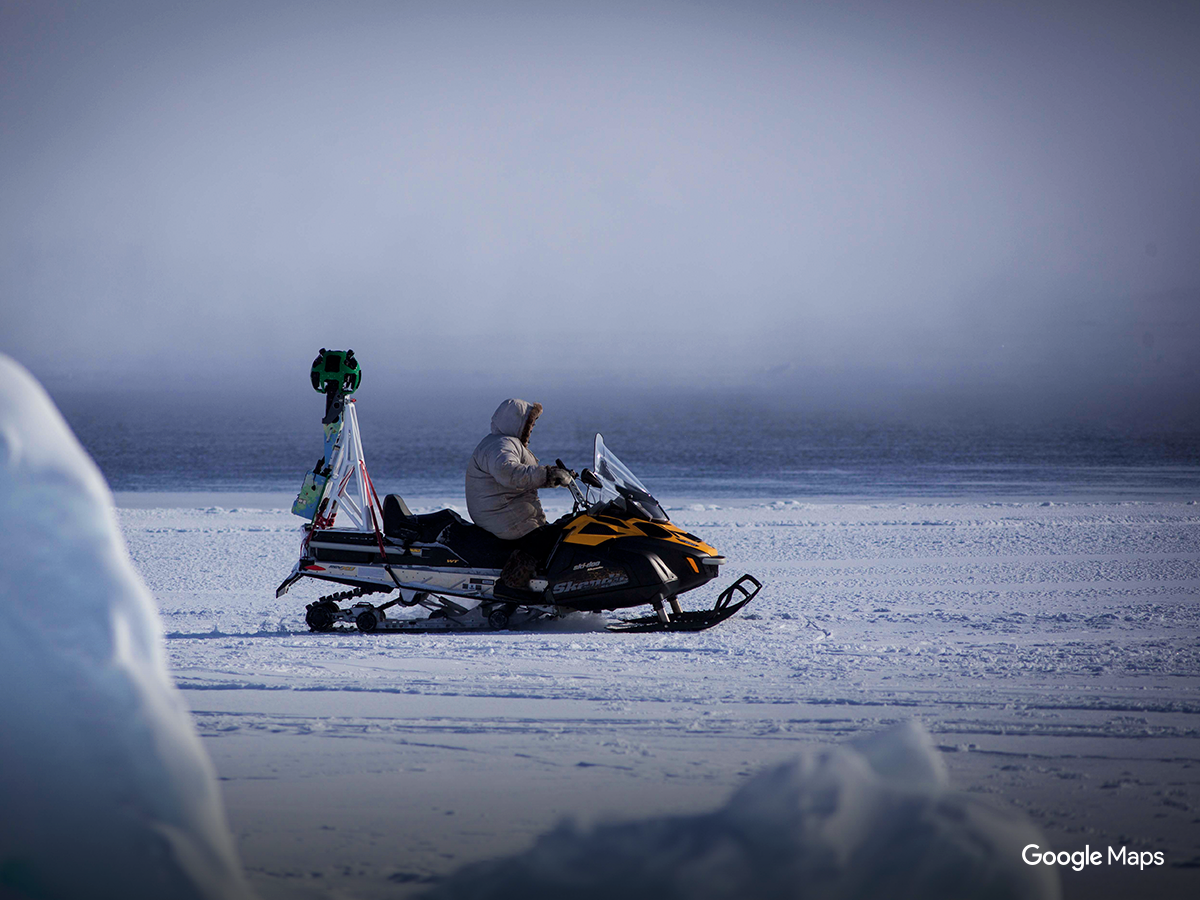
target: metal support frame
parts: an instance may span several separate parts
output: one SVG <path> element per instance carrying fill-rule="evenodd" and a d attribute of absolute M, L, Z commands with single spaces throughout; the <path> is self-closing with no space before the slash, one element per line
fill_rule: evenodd
<path fill-rule="evenodd" d="M 334 443 L 329 464 L 331 473 L 313 523 L 314 530 L 332 528 L 339 515 L 348 522 L 348 527 L 354 530 L 379 533 L 379 524 L 383 519 L 382 508 L 367 471 L 361 440 L 354 398 L 346 398 L 343 413 L 343 426 Z"/>

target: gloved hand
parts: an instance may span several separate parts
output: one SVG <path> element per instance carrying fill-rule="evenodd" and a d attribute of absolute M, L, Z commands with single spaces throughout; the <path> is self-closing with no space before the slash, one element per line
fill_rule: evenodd
<path fill-rule="evenodd" d="M 546 466 L 546 486 L 551 488 L 565 486 L 571 482 L 572 478 L 571 474 L 568 470 L 555 466 Z"/>

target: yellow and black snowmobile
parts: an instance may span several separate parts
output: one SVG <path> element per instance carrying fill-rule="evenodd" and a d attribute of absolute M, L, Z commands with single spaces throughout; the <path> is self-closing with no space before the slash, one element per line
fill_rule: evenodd
<path fill-rule="evenodd" d="M 514 588 L 500 581 L 501 572 L 516 546 L 469 522 L 451 508 L 414 516 L 401 497 L 392 493 L 379 502 L 363 459 L 354 400 L 342 395 L 326 405 L 327 453 L 307 479 L 293 510 L 311 520 L 304 527 L 299 560 L 276 592 L 279 597 L 304 576 L 337 583 L 349 589 L 309 603 L 305 620 L 313 631 L 329 631 L 351 622 L 361 631 L 444 631 L 515 628 L 542 618 L 582 611 L 608 611 L 650 605 L 653 614 L 609 624 L 613 631 L 688 631 L 705 629 L 731 617 L 755 597 L 762 585 L 750 575 L 743 575 L 719 594 L 713 609 L 683 611 L 677 597 L 715 580 L 725 560 L 715 548 L 671 523 L 660 504 L 596 434 L 592 467 L 572 477 L 573 511 L 554 524 L 561 529 L 551 552 L 527 588 Z M 323 351 L 314 366 L 314 385 L 318 385 L 318 370 L 330 372 L 329 392 L 347 394 L 356 387 L 330 364 L 329 356 L 340 351 Z M 388 616 L 396 607 L 424 607 L 430 614 L 423 618 Z M 380 603 L 358 598 L 387 593 Z"/>

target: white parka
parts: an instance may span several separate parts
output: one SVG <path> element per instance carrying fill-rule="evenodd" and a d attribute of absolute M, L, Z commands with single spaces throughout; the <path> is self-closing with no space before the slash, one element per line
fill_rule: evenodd
<path fill-rule="evenodd" d="M 465 488 L 468 511 L 473 522 L 503 539 L 514 540 L 547 523 L 536 491 L 547 484 L 547 472 L 528 448 L 529 431 L 542 409 L 542 405 L 517 399 L 508 399 L 501 403 L 491 419 L 491 433 L 480 442 L 473 454 L 466 471 Z"/>

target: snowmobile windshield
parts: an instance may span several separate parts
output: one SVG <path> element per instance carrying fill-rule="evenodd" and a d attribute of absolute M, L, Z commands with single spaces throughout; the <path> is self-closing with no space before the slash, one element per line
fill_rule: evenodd
<path fill-rule="evenodd" d="M 622 500 L 635 511 L 639 512 L 649 519 L 663 521 L 668 520 L 666 513 L 644 485 L 612 452 L 605 444 L 602 435 L 597 432 L 595 440 L 593 471 L 602 484 L 600 491 L 600 502 Z"/>

